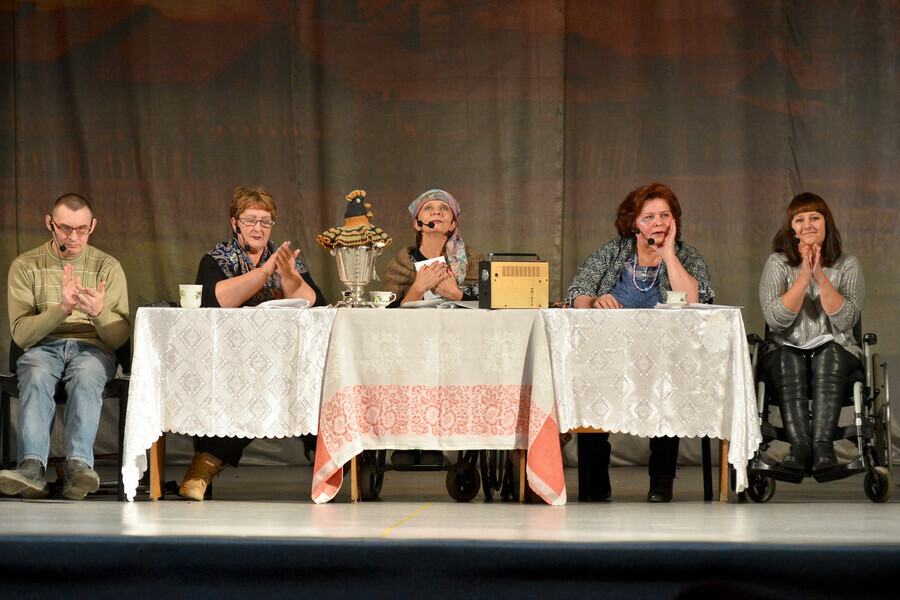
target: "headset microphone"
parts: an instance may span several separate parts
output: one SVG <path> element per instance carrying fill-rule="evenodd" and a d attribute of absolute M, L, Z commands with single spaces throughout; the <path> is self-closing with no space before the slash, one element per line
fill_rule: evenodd
<path fill-rule="evenodd" d="M 241 248 L 246 252 L 249 253 L 251 250 L 250 244 L 246 243 L 246 239 L 244 237 L 244 242 L 245 243 L 241 244 Z M 238 226 L 237 224 L 235 230 L 237 235 L 243 237 L 239 224 Z"/>
<path fill-rule="evenodd" d="M 51 230 L 54 240 L 57 244 L 58 248 L 60 254 L 66 252 L 67 249 L 65 244 L 62 244 L 61 245 L 56 235 L 55 226 L 51 219 L 50 227 L 51 225 Z"/>
<path fill-rule="evenodd" d="M 432 220 L 432 222 L 424 223 L 420 220 L 415 221 L 419 227 L 427 227 L 431 229 L 435 228 L 435 224 Z"/>
<path fill-rule="evenodd" d="M 641 235 L 647 241 L 648 245 L 652 245 L 651 246 L 655 244 L 655 239 L 651 237 L 652 238 L 648 238 L 645 236 L 643 234 L 640 230 L 634 228 L 633 232 Z"/>

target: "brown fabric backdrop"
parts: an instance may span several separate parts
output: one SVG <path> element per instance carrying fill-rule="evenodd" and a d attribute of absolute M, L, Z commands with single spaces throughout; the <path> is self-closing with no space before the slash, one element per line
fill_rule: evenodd
<path fill-rule="evenodd" d="M 118 257 L 127 270 L 132 306 L 176 297 L 177 284 L 193 281 L 200 255 L 228 235 L 228 202 L 236 185 L 265 185 L 280 205 L 274 239 L 295 242 L 330 301 L 341 292 L 333 260 L 314 240 L 316 233 L 341 222 L 344 195 L 357 187 L 368 190 L 377 224 L 394 236 L 395 244 L 379 260 L 379 267 L 413 237 L 407 204 L 432 186 L 447 189 L 462 202 L 461 232 L 466 242 L 483 251 L 537 252 L 552 265 L 551 300 L 561 299 L 578 266 L 592 250 L 614 236 L 614 209 L 629 190 L 656 179 L 672 186 L 683 204 L 683 236 L 708 257 L 718 303 L 744 306 L 748 331 L 763 330 L 755 287 L 788 199 L 800 191 L 815 191 L 831 203 L 848 251 L 861 257 L 868 283 L 864 328 L 879 333 L 881 354 L 897 356 L 898 263 L 892 245 L 897 230 L 900 138 L 898 131 L 900 6 L 899 2 L 658 0 L 393 1 L 387 0 L 206 2 L 42 0 L 0 6 L 0 194 L 3 282 L 12 257 L 48 239 L 42 218 L 55 196 L 75 190 L 91 198 L 100 224 L 91 242 Z M 9 332 L 5 310 L 0 325 L 0 359 L 5 367 Z"/>

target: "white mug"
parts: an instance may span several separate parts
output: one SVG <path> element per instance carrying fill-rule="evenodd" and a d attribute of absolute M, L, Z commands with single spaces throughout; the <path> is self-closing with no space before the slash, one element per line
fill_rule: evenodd
<path fill-rule="evenodd" d="M 197 308 L 201 306 L 202 289 L 203 285 L 195 285 L 184 284 L 179 285 L 180 299 L 180 305 L 184 308 Z"/>
<path fill-rule="evenodd" d="M 396 299 L 396 294 L 389 291 L 371 291 L 370 296 L 373 304 L 379 308 L 385 308 Z"/>

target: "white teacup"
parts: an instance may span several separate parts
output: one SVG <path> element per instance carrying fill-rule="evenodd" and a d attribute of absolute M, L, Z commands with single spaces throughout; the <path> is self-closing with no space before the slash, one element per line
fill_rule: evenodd
<path fill-rule="evenodd" d="M 371 300 L 375 307 L 380 308 L 385 308 L 396 299 L 396 294 L 389 291 L 371 291 L 370 296 Z"/>
<path fill-rule="evenodd" d="M 669 291 L 667 297 L 666 304 L 675 305 L 686 305 L 687 301 L 687 292 L 675 291 Z"/>
<path fill-rule="evenodd" d="M 180 295 L 180 305 L 184 308 L 197 308 L 201 306 L 202 289 L 203 285 L 195 285 L 184 284 L 179 285 Z"/>

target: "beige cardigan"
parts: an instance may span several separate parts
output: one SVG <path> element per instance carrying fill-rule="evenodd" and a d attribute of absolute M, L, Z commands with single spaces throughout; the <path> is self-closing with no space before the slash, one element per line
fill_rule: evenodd
<path fill-rule="evenodd" d="M 383 278 L 383 289 L 395 293 L 398 300 L 403 300 L 416 278 L 416 269 L 410 257 L 411 253 L 415 250 L 415 246 L 409 246 L 402 250 L 390 261 L 385 270 Z M 467 264 L 466 276 L 462 284 L 471 286 L 477 284 L 479 280 L 479 262 L 485 260 L 483 253 L 466 244 Z"/>

